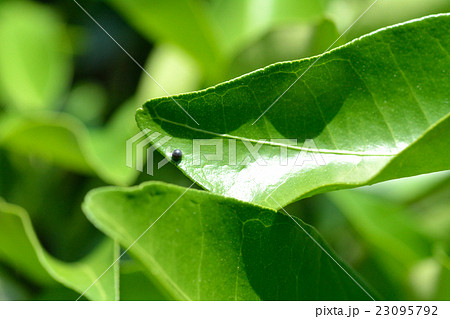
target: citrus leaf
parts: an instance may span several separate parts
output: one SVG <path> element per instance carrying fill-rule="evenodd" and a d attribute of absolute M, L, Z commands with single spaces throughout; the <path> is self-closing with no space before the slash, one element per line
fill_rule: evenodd
<path fill-rule="evenodd" d="M 176 165 L 189 177 L 205 188 L 213 192 L 270 207 L 283 206 L 297 199 L 332 190 L 360 186 L 391 179 L 449 169 L 450 124 L 449 81 L 450 62 L 449 51 L 450 14 L 442 14 L 427 17 L 379 30 L 320 56 L 302 60 L 275 64 L 206 90 L 148 101 L 137 113 L 138 126 L 143 130 L 155 131 L 173 137 L 170 141 L 156 148 L 168 158 L 174 148 L 183 150 L 183 159 Z M 200 139 L 221 143 L 215 150 L 211 145 L 194 153 L 194 143 L 201 143 Z M 223 156 L 209 156 L 218 149 L 223 152 Z M 200 125 L 195 123 L 180 107 L 184 108 Z"/>
<path fill-rule="evenodd" d="M 344 269 L 359 281 L 358 277 L 335 256 L 315 230 L 298 219 L 273 210 L 202 191 L 187 189 L 163 183 L 149 182 L 133 188 L 106 187 L 94 190 L 88 194 L 83 205 L 84 211 L 93 224 L 109 236 L 115 239 L 146 267 L 151 277 L 175 299 L 189 300 L 366 300 L 371 298 L 340 267 Z M 339 261 L 339 267 L 329 256 Z M 315 239 L 315 243 L 305 232 Z M 317 244 L 321 244 L 326 254 Z"/>
<path fill-rule="evenodd" d="M 88 255 L 80 261 L 72 263 L 66 263 L 51 256 L 41 245 L 34 231 L 27 213 L 21 207 L 9 204 L 0 199 L 0 260 L 7 262 L 34 282 L 43 283 L 48 283 L 51 278 L 76 291 L 81 294 L 92 284 L 91 288 L 85 293 L 85 297 L 94 300 L 118 300 L 118 264 L 97 281 L 95 280 L 114 262 L 118 254 L 118 248 L 113 240 L 106 239 Z"/>

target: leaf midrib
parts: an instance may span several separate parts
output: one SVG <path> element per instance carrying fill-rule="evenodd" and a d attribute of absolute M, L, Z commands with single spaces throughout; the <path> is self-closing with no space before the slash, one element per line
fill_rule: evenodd
<path fill-rule="evenodd" d="M 209 131 L 189 126 L 189 125 L 176 122 L 168 120 L 157 115 L 158 120 L 166 122 L 177 126 L 184 127 L 190 130 L 219 137 L 244 141 L 260 144 L 279 147 L 280 146 L 290 149 L 298 151 L 305 151 L 313 153 L 327 154 L 344 155 L 367 156 L 376 156 L 392 157 L 397 155 L 401 153 L 404 148 L 399 150 L 398 152 L 388 153 L 364 152 L 353 151 L 343 150 L 334 150 L 322 149 L 312 150 L 307 148 L 269 141 L 259 140 L 226 134 Z M 147 112 L 143 109 L 144 115 L 149 116 Z M 422 138 L 423 136 L 422 134 L 418 139 Z"/>

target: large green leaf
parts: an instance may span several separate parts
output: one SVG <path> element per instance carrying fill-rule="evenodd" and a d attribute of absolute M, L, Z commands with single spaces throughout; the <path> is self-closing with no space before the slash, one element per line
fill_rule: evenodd
<path fill-rule="evenodd" d="M 83 208 L 89 219 L 101 230 L 118 241 L 147 268 L 152 278 L 174 298 L 184 300 L 288 300 L 371 299 L 328 255 L 339 260 L 312 227 L 279 212 L 206 192 L 160 183 L 150 182 L 131 188 L 109 187 L 92 191 L 87 195 Z M 305 231 L 326 249 L 327 254 L 308 236 Z M 341 266 L 357 280 L 357 276 L 340 262 Z"/>
<path fill-rule="evenodd" d="M 303 60 L 276 64 L 206 90 L 148 101 L 137 113 L 138 127 L 172 136 L 171 140 L 158 148 L 160 152 L 169 157 L 174 147 L 183 150 L 183 159 L 177 165 L 189 177 L 205 188 L 216 193 L 271 207 L 287 204 L 297 199 L 326 191 L 369 184 L 384 180 L 449 169 L 450 123 L 449 111 L 450 71 L 449 47 L 450 14 L 442 14 L 424 18 L 377 31 L 323 55 Z M 203 155 L 215 152 L 214 148 L 202 148 L 200 163 L 194 161 L 193 139 L 207 139 L 211 142 L 223 142 L 223 159 L 206 159 Z M 252 157 L 244 143 L 259 149 L 259 156 Z M 181 109 L 180 105 L 201 125 L 196 125 Z M 274 105 L 270 107 L 305 71 L 307 71 Z M 236 159 L 228 155 L 236 143 Z M 292 145 L 285 139 L 296 139 L 298 144 Z M 283 159 L 283 147 L 287 152 L 287 161 Z M 268 111 L 253 125 L 262 113 L 270 106 Z"/>
<path fill-rule="evenodd" d="M 33 281 L 40 283 L 49 282 L 50 277 L 81 294 L 92 285 L 90 289 L 86 291 L 85 297 L 94 300 L 115 300 L 119 298 L 118 285 L 118 265 L 113 266 L 109 272 L 96 281 L 118 256 L 118 247 L 112 240 L 106 239 L 88 255 L 80 261 L 73 263 L 66 263 L 51 256 L 41 245 L 34 231 L 30 220 L 27 214 L 21 207 L 9 204 L 0 199 L 0 260 L 9 264 Z"/>

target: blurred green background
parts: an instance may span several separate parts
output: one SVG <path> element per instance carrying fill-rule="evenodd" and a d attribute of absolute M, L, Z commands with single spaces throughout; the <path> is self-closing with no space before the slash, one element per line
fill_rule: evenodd
<path fill-rule="evenodd" d="M 40 242 L 50 254 L 64 261 L 76 261 L 93 249 L 103 237 L 86 219 L 80 207 L 85 194 L 91 189 L 106 185 L 135 185 L 147 180 L 159 180 L 189 187 L 190 181 L 173 166 L 167 165 L 150 177 L 125 166 L 125 141 L 138 132 L 134 119 L 134 111 L 147 100 L 166 94 L 72 1 L 40 1 L 0 0 L 0 196 L 6 202 L 23 207 L 28 213 Z M 205 88 L 275 62 L 297 59 L 323 53 L 373 1 L 356 0 L 93 0 L 77 1 L 171 94 Z M 290 205 L 286 209 L 316 227 L 342 258 L 358 271 L 365 280 L 377 290 L 382 299 L 450 300 L 450 173 L 441 172 L 348 191 L 342 191 L 313 197 Z M 37 276 L 21 250 L 12 255 L 3 249 L 13 237 L 0 234 L 0 300 L 74 300 L 79 295 L 49 278 Z M 434 13 L 450 11 L 449 0 L 380 0 L 334 46 L 340 45 L 379 28 Z M 141 276 L 122 283 L 122 299 L 163 299 Z M 127 272 L 140 273 L 139 267 L 125 256 L 122 269 L 125 279 Z"/>

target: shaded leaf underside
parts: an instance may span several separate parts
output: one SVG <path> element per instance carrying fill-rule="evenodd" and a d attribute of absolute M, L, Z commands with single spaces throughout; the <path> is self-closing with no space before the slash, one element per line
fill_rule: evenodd
<path fill-rule="evenodd" d="M 131 188 L 109 187 L 95 190 L 89 193 L 83 206 L 86 215 L 99 229 L 118 241 L 145 266 L 153 279 L 175 299 L 186 300 L 365 300 L 371 299 L 317 244 L 313 242 L 299 226 L 300 224 L 334 259 L 339 260 L 313 228 L 297 219 L 293 221 L 290 217 L 272 210 L 205 192 L 160 183 L 150 182 Z M 356 280 L 361 280 L 339 261 Z"/>

